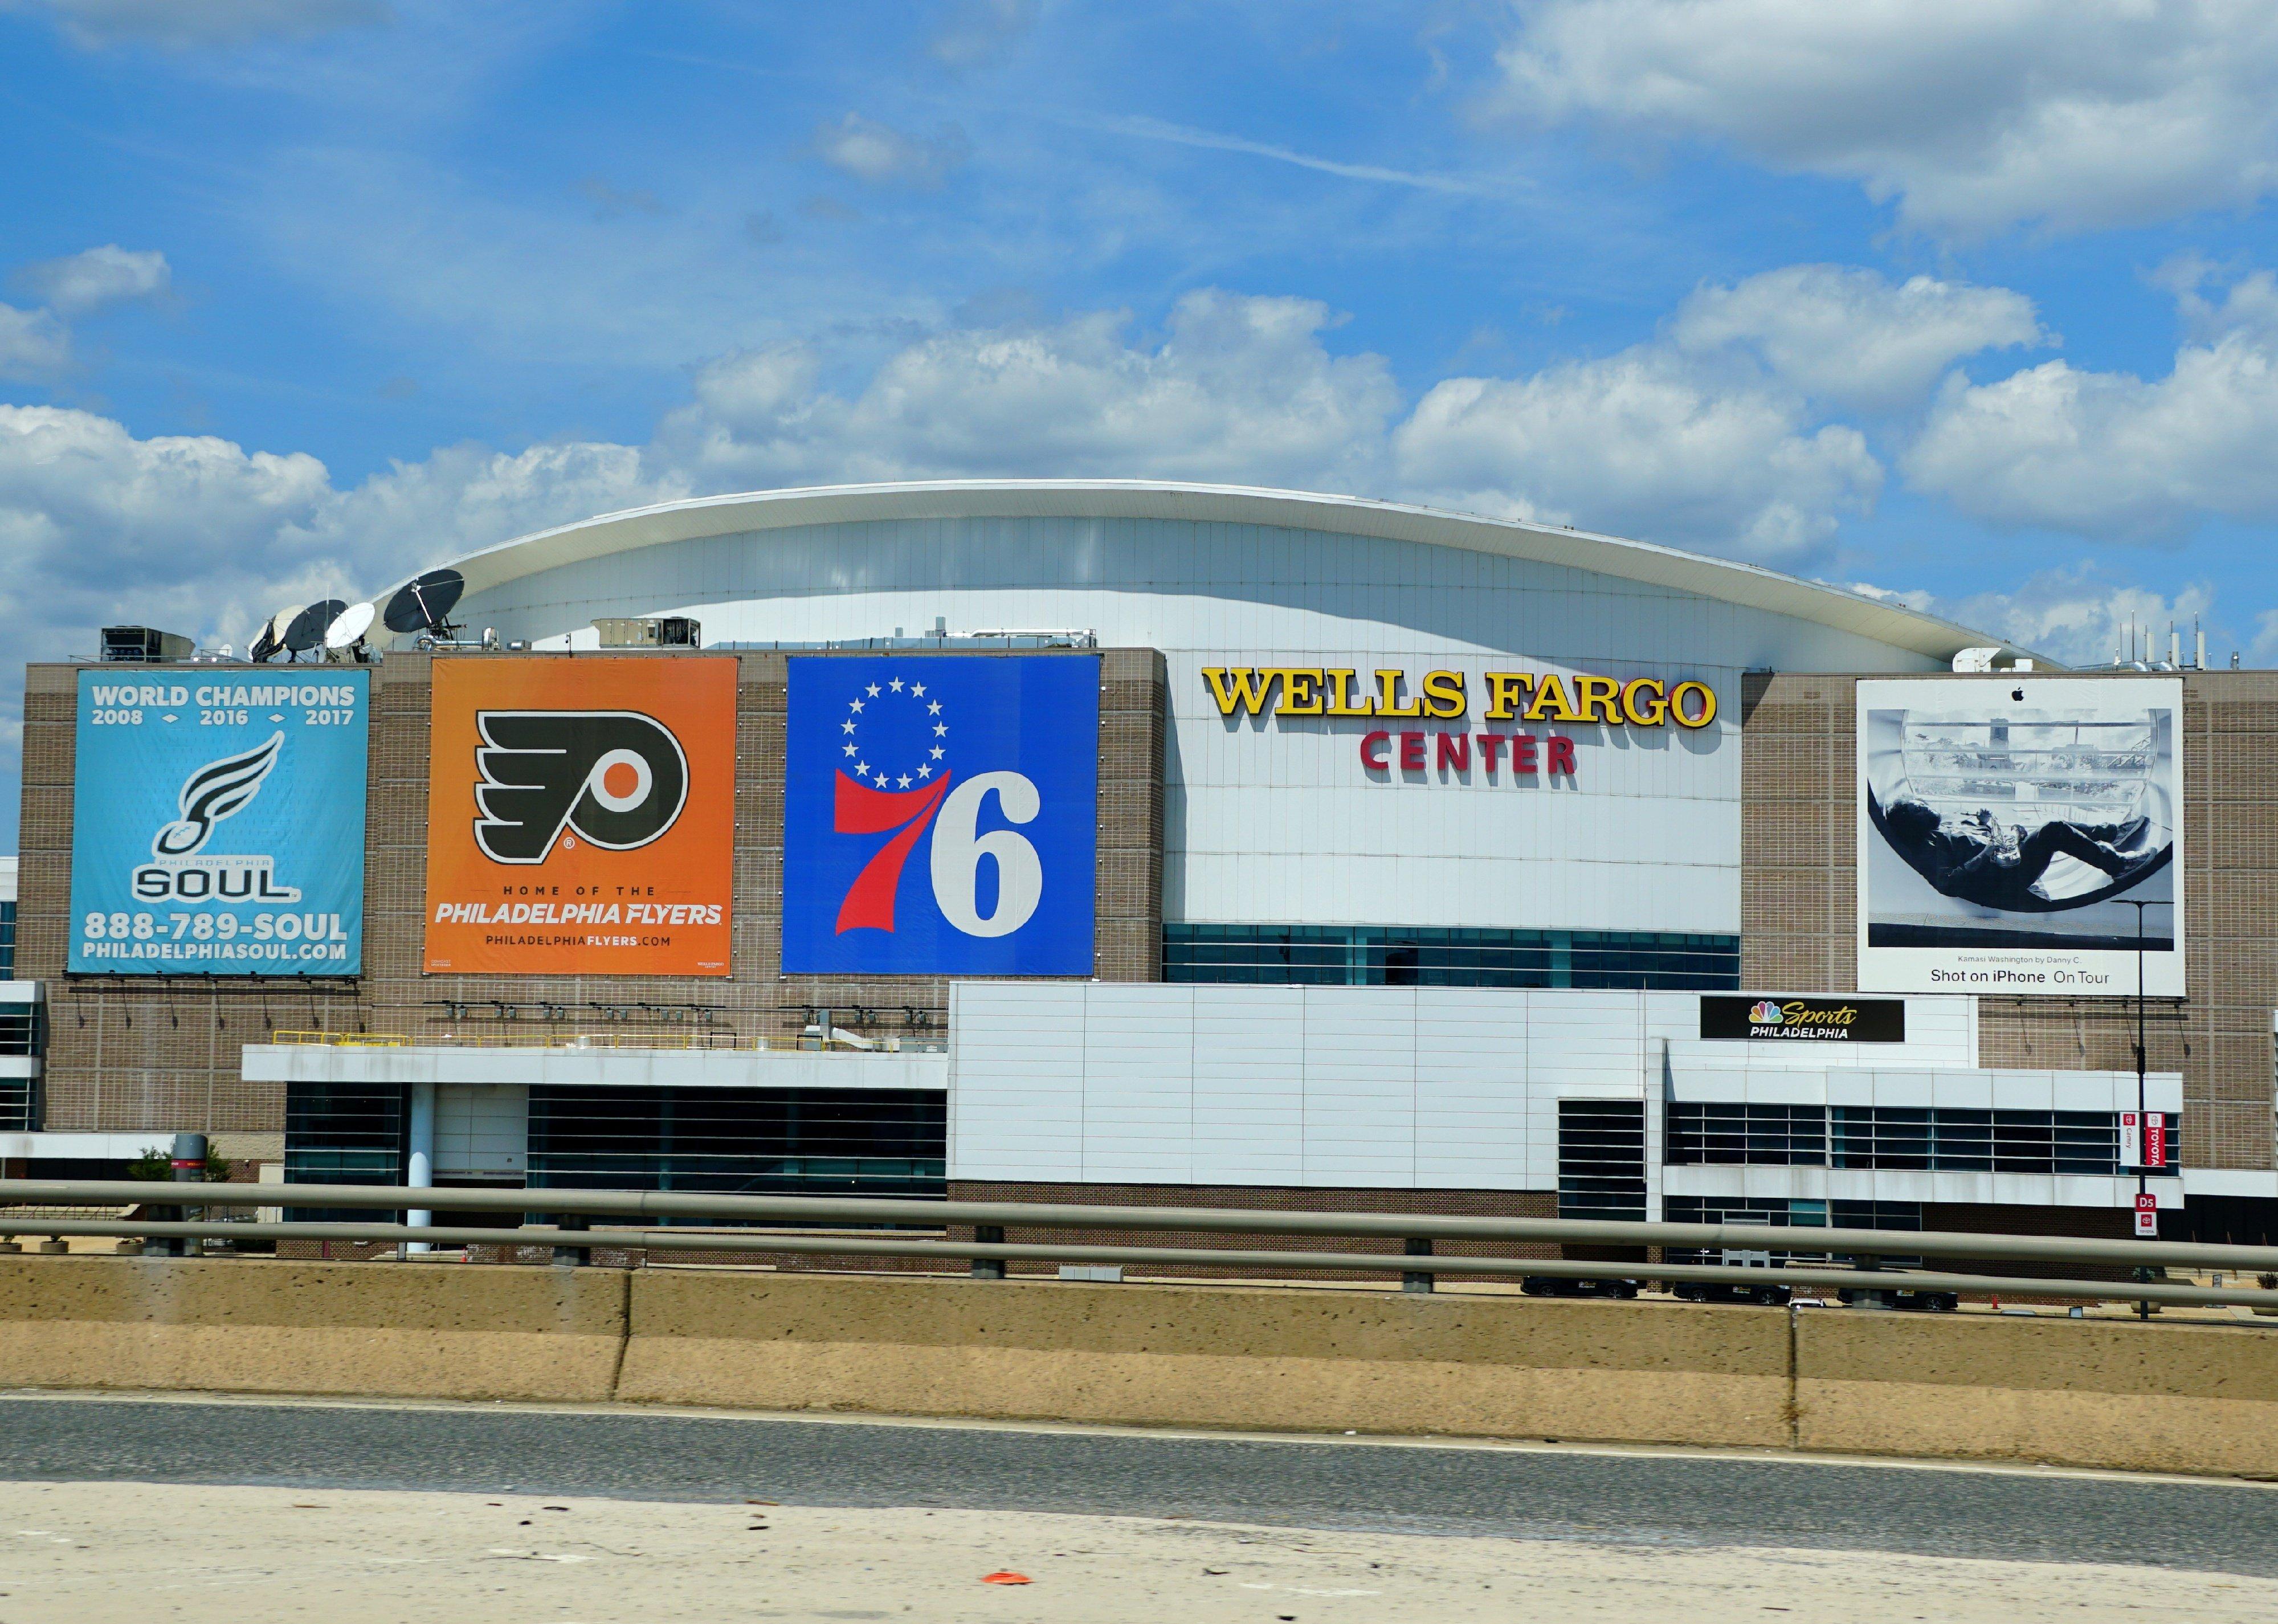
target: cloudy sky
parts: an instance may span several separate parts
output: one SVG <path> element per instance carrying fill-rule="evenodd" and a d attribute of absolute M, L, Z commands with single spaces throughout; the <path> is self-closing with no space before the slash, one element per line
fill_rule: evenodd
<path fill-rule="evenodd" d="M 2278 663 L 2278 10 L 2263 0 L 1426 0 L 1402 5 L 1012 0 L 649 5 L 589 0 L 0 0 L 0 115 L 13 162 L 0 192 L 0 657 L 82 655 L 109 619 L 235 640 L 288 601 L 368 594 L 413 567 L 554 522 L 684 494 L 852 479 L 986 474 L 1193 478 L 1357 493 L 1548 519 L 1700 549 L 1901 596 L 2075 661 L 2111 658 L 2117 624 L 2204 621 L 2213 657 Z M 19 680 L 0 682 L 0 850 L 13 846 Z"/>

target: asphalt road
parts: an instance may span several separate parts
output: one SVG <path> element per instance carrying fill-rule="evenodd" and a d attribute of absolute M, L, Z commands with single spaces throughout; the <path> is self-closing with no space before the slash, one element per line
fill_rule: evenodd
<path fill-rule="evenodd" d="M 1012 1510 L 1665 1547 L 1770 1546 L 2020 1560 L 2121 1563 L 2278 1576 L 2278 1489 L 2264 1486 L 1659 1453 L 1419 1446 L 1357 1440 L 1280 1440 L 480 1406 L 391 1406 L 50 1398 L 0 1398 L 0 1478 L 21 1482 L 157 1482 L 577 1496 L 627 1500 L 780 1502 L 787 1505 Z"/>

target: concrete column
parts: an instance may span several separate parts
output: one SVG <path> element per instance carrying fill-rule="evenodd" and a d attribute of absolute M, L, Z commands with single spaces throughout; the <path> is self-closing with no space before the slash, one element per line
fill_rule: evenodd
<path fill-rule="evenodd" d="M 429 1081 L 411 1084 L 407 1184 L 415 1189 L 432 1189 L 435 1133 L 436 1085 Z M 407 1224 L 415 1227 L 431 1227 L 434 1218 L 432 1209 L 413 1209 L 407 1214 Z M 432 1250 L 429 1242 L 409 1242 L 407 1252 L 422 1255 Z"/>

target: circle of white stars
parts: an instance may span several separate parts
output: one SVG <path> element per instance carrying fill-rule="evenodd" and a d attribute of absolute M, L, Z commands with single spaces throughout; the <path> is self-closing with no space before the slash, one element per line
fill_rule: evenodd
<path fill-rule="evenodd" d="M 859 780 L 874 784 L 877 787 L 906 790 L 924 784 L 946 769 L 944 761 L 949 728 L 943 717 L 943 705 L 937 698 L 929 698 L 923 681 L 906 682 L 895 677 L 883 685 L 873 682 L 850 701 L 849 716 L 840 723 L 842 768 Z M 929 728 L 930 743 L 926 755 L 910 770 L 898 771 L 870 762 L 860 739 L 859 724 L 868 705 L 894 703 L 897 696 L 923 707 Z"/>

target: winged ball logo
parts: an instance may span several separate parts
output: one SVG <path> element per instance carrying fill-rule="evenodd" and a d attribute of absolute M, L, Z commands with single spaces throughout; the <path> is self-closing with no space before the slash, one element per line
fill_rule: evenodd
<path fill-rule="evenodd" d="M 178 794 L 178 819 L 160 826 L 150 844 L 154 857 L 185 858 L 202 849 L 217 823 L 252 801 L 278 761 L 284 743 L 281 731 L 255 748 L 218 758 L 196 770 L 184 782 Z"/>
<path fill-rule="evenodd" d="M 673 828 L 687 801 L 689 766 L 678 739 L 664 724 L 641 712 L 624 710 L 497 710 L 478 712 L 476 844 L 485 856 L 502 864 L 529 865 L 543 862 L 568 834 L 609 851 L 628 851 L 647 846 Z"/>

